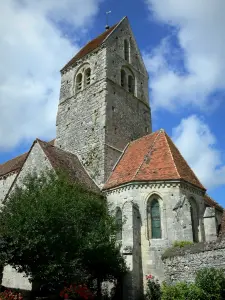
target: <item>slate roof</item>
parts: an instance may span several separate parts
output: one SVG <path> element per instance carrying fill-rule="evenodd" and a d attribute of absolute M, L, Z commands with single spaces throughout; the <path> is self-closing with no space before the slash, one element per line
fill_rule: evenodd
<path fill-rule="evenodd" d="M 25 153 L 14 158 L 2 164 L 0 164 L 0 177 L 6 175 L 7 175 L 13 172 L 18 173 L 21 168 L 23 165 L 27 157 L 28 153 L 27 151 L 26 153 Z M 54 145 L 55 138 L 49 142 L 48 143 L 52 145 Z"/>
<path fill-rule="evenodd" d="M 103 189 L 109 189 L 129 182 L 148 181 L 177 180 L 183 180 L 203 190 L 206 190 L 189 166 L 165 131 L 162 129 L 131 142 L 125 150 L 105 185 Z"/>
<path fill-rule="evenodd" d="M 66 70 L 69 67 L 73 65 L 77 60 L 82 58 L 86 55 L 98 48 L 108 36 L 116 27 L 118 24 L 118 23 L 114 25 L 94 39 L 89 42 L 73 57 L 61 70 L 62 71 Z"/>
<path fill-rule="evenodd" d="M 66 172 L 73 181 L 79 183 L 83 185 L 88 189 L 96 193 L 100 193 L 100 190 L 88 174 L 83 166 L 77 156 L 71 153 L 67 152 L 48 143 L 37 139 L 37 141 L 40 145 L 50 162 L 53 168 L 56 170 L 58 169 Z"/>

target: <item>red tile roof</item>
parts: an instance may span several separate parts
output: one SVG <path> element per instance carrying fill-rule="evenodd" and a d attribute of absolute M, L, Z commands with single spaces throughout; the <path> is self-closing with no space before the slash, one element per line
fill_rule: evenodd
<path fill-rule="evenodd" d="M 100 35 L 85 45 L 70 61 L 63 67 L 61 71 L 63 71 L 74 64 L 77 60 L 82 58 L 86 55 L 99 47 L 108 36 L 115 28 L 118 24 L 118 23 L 111 27 Z"/>
<path fill-rule="evenodd" d="M 24 163 L 28 154 L 28 152 L 25 153 L 10 160 L 0 165 L 0 176 L 3 176 L 8 174 L 12 172 L 16 172 L 16 174 L 20 170 Z M 55 141 L 54 139 L 47 143 L 54 145 L 54 141 Z"/>
<path fill-rule="evenodd" d="M 146 181 L 175 180 L 179 180 L 181 179 L 194 185 L 204 190 L 206 189 L 204 187 L 200 182 L 170 138 L 163 130 L 161 130 L 145 136 L 134 141 L 129 144 L 106 183 L 103 189 L 109 189 L 129 182 Z"/>
<path fill-rule="evenodd" d="M 212 207 L 214 207 L 219 210 L 223 211 L 225 209 L 221 206 L 207 194 L 204 196 L 204 200 L 206 204 Z"/>

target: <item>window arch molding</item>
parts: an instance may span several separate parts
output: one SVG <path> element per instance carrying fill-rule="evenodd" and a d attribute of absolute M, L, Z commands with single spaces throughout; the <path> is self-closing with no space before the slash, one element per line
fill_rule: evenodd
<path fill-rule="evenodd" d="M 129 66 L 125 65 L 124 64 L 121 68 L 120 73 L 120 85 L 130 93 L 132 93 L 135 97 L 136 95 L 136 78 L 133 72 Z"/>
<path fill-rule="evenodd" d="M 75 74 L 74 75 L 74 93 L 76 94 L 81 91 L 85 88 L 91 84 L 91 78 L 92 70 L 89 63 L 86 62 L 77 69 Z M 80 85 L 78 87 L 78 82 L 80 75 L 82 79 L 82 80 Z"/>
<path fill-rule="evenodd" d="M 146 227 L 147 231 L 146 232 L 146 236 L 148 240 L 155 239 L 162 239 L 163 237 L 163 232 L 162 228 L 163 220 L 163 203 L 161 195 L 157 193 L 152 193 L 152 194 L 148 196 L 145 200 L 145 205 L 146 223 Z"/>

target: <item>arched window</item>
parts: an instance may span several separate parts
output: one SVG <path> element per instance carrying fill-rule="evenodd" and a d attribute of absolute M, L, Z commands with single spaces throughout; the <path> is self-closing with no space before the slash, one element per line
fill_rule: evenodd
<path fill-rule="evenodd" d="M 118 227 L 116 236 L 116 240 L 118 241 L 122 241 L 122 210 L 118 207 L 117 206 L 116 215 L 116 223 Z"/>
<path fill-rule="evenodd" d="M 134 79 L 132 75 L 129 75 L 128 78 L 128 91 L 133 94 L 134 94 Z"/>
<path fill-rule="evenodd" d="M 124 42 L 124 59 L 129 62 L 129 44 L 128 40 L 125 39 Z"/>
<path fill-rule="evenodd" d="M 76 78 L 76 91 L 78 91 L 82 90 L 82 75 L 83 74 L 79 73 Z"/>
<path fill-rule="evenodd" d="M 160 239 L 161 237 L 161 226 L 160 207 L 159 202 L 158 200 L 154 198 L 153 200 L 149 200 L 147 206 L 147 212 L 148 238 L 151 239 Z"/>
<path fill-rule="evenodd" d="M 126 86 L 126 73 L 122 68 L 121 73 L 121 86 L 125 88 Z"/>
<path fill-rule="evenodd" d="M 89 68 L 85 70 L 85 86 L 86 86 L 90 85 L 91 79 L 91 69 Z"/>
<path fill-rule="evenodd" d="M 193 242 L 198 242 L 199 238 L 198 240 L 198 226 L 199 222 L 198 217 L 198 208 L 196 202 L 194 198 L 191 198 L 190 201 L 190 206 L 191 222 L 192 228 Z"/>

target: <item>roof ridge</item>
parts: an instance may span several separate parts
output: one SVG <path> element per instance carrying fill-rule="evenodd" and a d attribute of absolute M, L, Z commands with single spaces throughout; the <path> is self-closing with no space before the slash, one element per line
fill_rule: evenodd
<path fill-rule="evenodd" d="M 172 153 L 172 151 L 168 142 L 167 136 L 168 137 L 166 133 L 167 132 L 164 132 L 164 136 L 169 149 L 170 154 L 172 158 L 173 163 L 176 171 L 179 178 L 181 178 L 180 172 L 179 174 L 174 158 L 174 157 Z"/>
<path fill-rule="evenodd" d="M 178 152 L 179 154 L 182 158 L 188 167 L 192 174 L 197 180 L 204 190 L 206 190 L 205 187 L 204 187 L 195 173 L 192 169 L 192 168 L 188 163 L 184 157 L 181 153 L 177 146 L 176 146 L 170 137 L 168 136 L 166 132 L 165 131 L 165 136 L 166 134 L 167 138 L 169 138 Z M 180 175 L 178 172 L 179 176 L 180 176 Z"/>
<path fill-rule="evenodd" d="M 142 166 L 146 160 L 146 159 L 151 153 L 154 146 L 156 142 L 156 141 L 160 135 L 163 131 L 160 129 L 151 146 L 149 151 L 148 152 L 144 157 L 144 158 L 139 167 L 135 173 L 132 179 L 133 181 L 139 172 Z"/>

